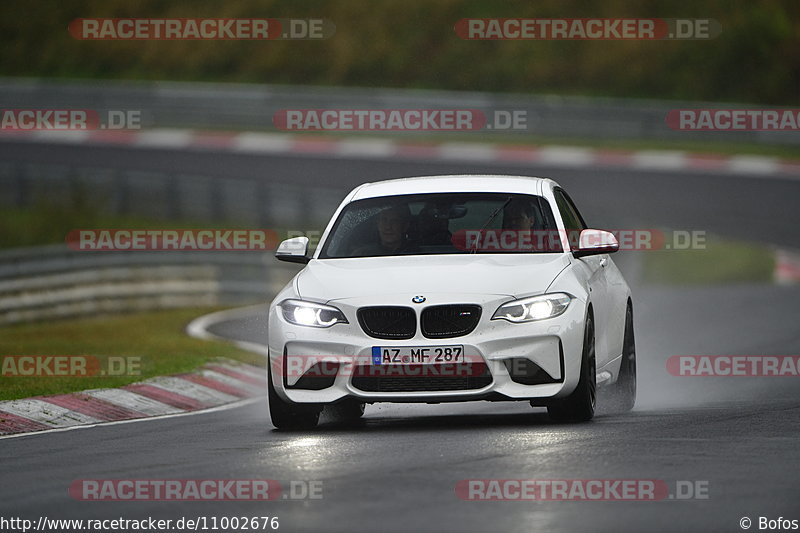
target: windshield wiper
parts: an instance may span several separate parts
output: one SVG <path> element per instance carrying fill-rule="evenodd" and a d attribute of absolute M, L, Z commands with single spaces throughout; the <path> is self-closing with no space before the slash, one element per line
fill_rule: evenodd
<path fill-rule="evenodd" d="M 513 197 L 509 196 L 505 202 L 491 213 L 489 217 L 478 231 L 479 236 L 485 228 L 488 226 L 505 207 L 509 204 Z M 476 253 L 478 247 L 479 239 L 478 238 L 470 249 L 470 253 Z"/>

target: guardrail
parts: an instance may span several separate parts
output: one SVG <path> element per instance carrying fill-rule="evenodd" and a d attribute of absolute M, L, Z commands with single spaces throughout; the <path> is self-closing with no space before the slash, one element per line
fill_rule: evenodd
<path fill-rule="evenodd" d="M 306 229 L 323 227 L 349 189 L 330 187 L 310 187 L 267 177 L 244 177 L 233 175 L 206 175 L 176 171 L 146 171 L 30 162 L 13 164 L 0 162 L 0 205 L 26 207 L 45 201 L 49 205 L 69 202 L 76 197 L 80 200 L 89 201 L 109 213 L 165 220 L 186 220 L 241 223 L 262 228 Z"/>
<path fill-rule="evenodd" d="M 299 266 L 277 262 L 271 253 L 239 252 L 82 252 L 69 249 L 65 244 L 17 249 L 0 252 L 0 325 L 56 318 L 114 312 L 196 306 L 237 305 L 267 302 L 299 270 Z"/>
<path fill-rule="evenodd" d="M 141 110 L 144 127 L 168 127 L 249 130 L 274 130 L 273 117 L 276 112 L 285 109 L 372 109 L 391 108 L 427 109 L 460 108 L 479 109 L 491 117 L 495 111 L 520 110 L 527 114 L 527 128 L 523 130 L 503 130 L 503 133 L 533 135 L 553 138 L 652 139 L 698 139 L 720 141 L 777 144 L 800 144 L 800 137 L 791 132 L 686 132 L 670 130 L 665 123 L 666 112 L 680 108 L 735 108 L 744 106 L 717 103 L 636 99 L 624 99 L 397 89 L 321 87 L 209 83 L 120 81 L 64 81 L 10 78 L 0 78 L 0 90 L 7 108 L 54 108 Z M 471 133 L 464 132 L 465 140 Z"/>

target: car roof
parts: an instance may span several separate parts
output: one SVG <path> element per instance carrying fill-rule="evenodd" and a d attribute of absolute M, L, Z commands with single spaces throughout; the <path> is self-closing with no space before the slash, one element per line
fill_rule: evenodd
<path fill-rule="evenodd" d="M 542 184 L 548 182 L 555 186 L 555 182 L 547 178 L 523 176 L 495 175 L 443 175 L 441 176 L 424 176 L 395 179 L 363 184 L 354 191 L 349 201 L 393 195 L 434 193 L 443 192 L 493 192 L 531 194 L 539 194 Z"/>

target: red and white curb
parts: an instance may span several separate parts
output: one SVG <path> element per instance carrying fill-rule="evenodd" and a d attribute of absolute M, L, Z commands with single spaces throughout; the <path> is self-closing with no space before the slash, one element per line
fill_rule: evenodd
<path fill-rule="evenodd" d="M 776 256 L 774 274 L 774 281 L 780 284 L 789 284 L 800 283 L 800 252 L 785 250 L 776 250 Z"/>
<path fill-rule="evenodd" d="M 228 360 L 205 364 L 195 372 L 163 377 L 158 377 L 114 389 L 97 389 L 67 394 L 6 401 L 0 401 L 0 436 L 93 425 L 119 421 L 182 414 L 219 407 L 266 395 L 265 369 Z"/>
<path fill-rule="evenodd" d="M 356 157 L 378 159 L 403 159 L 515 164 L 538 164 L 569 168 L 621 168 L 648 171 L 701 172 L 800 179 L 800 159 L 786 159 L 765 156 L 704 154 L 679 151 L 652 150 L 638 151 L 588 148 L 569 146 L 531 146 L 473 142 L 421 142 L 363 137 L 324 137 L 305 134 L 243 132 L 215 132 L 174 129 L 154 129 L 150 130 L 34 131 L 4 131 L 0 133 L 0 139 L 23 139 L 35 142 L 74 144 L 112 145 L 147 148 L 213 150 L 255 154 L 285 154 L 336 157 Z"/>

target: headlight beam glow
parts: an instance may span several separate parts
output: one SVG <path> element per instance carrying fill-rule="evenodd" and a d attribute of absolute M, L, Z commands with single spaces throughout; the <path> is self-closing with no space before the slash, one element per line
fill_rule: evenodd
<path fill-rule="evenodd" d="M 553 293 L 509 302 L 500 306 L 492 317 L 492 320 L 500 319 L 516 323 L 536 321 L 555 317 L 564 313 L 572 300 L 571 296 L 565 293 Z"/>

